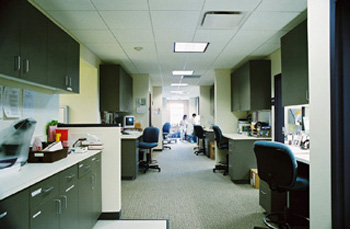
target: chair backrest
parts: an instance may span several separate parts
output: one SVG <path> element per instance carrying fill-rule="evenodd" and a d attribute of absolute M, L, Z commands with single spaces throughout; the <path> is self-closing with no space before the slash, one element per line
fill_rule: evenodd
<path fill-rule="evenodd" d="M 213 125 L 212 127 L 214 131 L 215 141 L 216 139 L 217 145 L 220 149 L 220 146 L 222 142 L 223 139 L 221 130 L 217 125 Z"/>
<path fill-rule="evenodd" d="M 257 162 L 258 174 L 261 179 L 268 183 L 272 190 L 287 190 L 294 186 L 296 180 L 297 174 L 297 163 L 295 158 L 292 152 L 289 147 L 281 143 L 276 142 L 264 141 L 258 141 L 254 143 L 254 150 Z"/>
<path fill-rule="evenodd" d="M 159 133 L 159 129 L 156 127 L 148 127 L 144 129 L 143 134 L 143 141 L 146 142 L 158 142 Z"/>
<path fill-rule="evenodd" d="M 169 133 L 170 131 L 171 126 L 169 122 L 167 122 L 163 125 L 162 132 L 165 133 Z"/>
<path fill-rule="evenodd" d="M 203 130 L 202 126 L 198 125 L 194 125 L 194 135 L 201 139 L 204 138 L 204 128 Z"/>

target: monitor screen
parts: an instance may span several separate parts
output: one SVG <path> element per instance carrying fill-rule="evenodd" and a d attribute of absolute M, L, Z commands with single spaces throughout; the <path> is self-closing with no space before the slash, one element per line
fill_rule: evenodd
<path fill-rule="evenodd" d="M 135 124 L 135 117 L 133 116 L 124 116 L 124 128 L 134 128 Z"/>

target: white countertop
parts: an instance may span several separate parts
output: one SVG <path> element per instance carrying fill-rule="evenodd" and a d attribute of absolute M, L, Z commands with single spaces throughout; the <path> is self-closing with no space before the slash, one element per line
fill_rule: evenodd
<path fill-rule="evenodd" d="M 89 150 L 88 152 L 81 154 L 72 154 L 68 155 L 68 157 L 52 163 L 28 163 L 22 166 L 20 171 L 14 171 L 9 174 L 2 175 L 0 170 L 0 200 L 1 200 L 26 188 L 57 173 L 94 155 L 102 151 L 100 150 Z"/>
<path fill-rule="evenodd" d="M 123 134 L 121 135 L 121 139 L 136 139 L 142 136 L 144 134 L 141 132 L 132 132 L 129 134 Z"/>
<path fill-rule="evenodd" d="M 226 138 L 234 140 L 271 140 L 271 137 L 255 137 L 241 134 L 233 133 L 223 133 L 223 136 Z"/>
<path fill-rule="evenodd" d="M 286 145 L 290 148 L 294 155 L 296 160 L 304 163 L 309 164 L 310 162 L 310 150 L 308 149 L 309 150 L 304 150 L 299 147 L 290 145 Z"/>

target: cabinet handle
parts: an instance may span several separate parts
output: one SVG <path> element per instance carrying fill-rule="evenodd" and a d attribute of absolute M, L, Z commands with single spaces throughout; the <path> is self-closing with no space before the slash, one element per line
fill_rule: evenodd
<path fill-rule="evenodd" d="M 48 193 L 54 189 L 54 186 L 52 186 L 48 188 L 43 190 L 43 193 Z"/>
<path fill-rule="evenodd" d="M 86 170 L 90 169 L 91 165 L 87 165 L 84 167 L 85 169 Z"/>
<path fill-rule="evenodd" d="M 19 56 L 15 56 L 15 61 L 14 62 L 15 64 L 14 69 L 15 71 L 19 71 L 21 67 L 21 57 Z"/>
<path fill-rule="evenodd" d="M 68 197 L 65 195 L 63 195 L 60 197 L 64 199 L 64 209 L 67 209 L 68 207 Z"/>
<path fill-rule="evenodd" d="M 306 90 L 306 100 L 309 101 L 309 90 Z"/>
<path fill-rule="evenodd" d="M 29 73 L 30 69 L 29 67 L 30 63 L 28 59 L 25 59 L 24 62 L 25 66 L 24 71 L 24 73 Z"/>
<path fill-rule="evenodd" d="M 8 212 L 7 214 L 7 211 L 0 214 L 0 219 L 1 219 L 7 216 Z"/>
<path fill-rule="evenodd" d="M 55 199 L 55 203 L 56 202 L 58 207 L 57 210 L 57 214 L 61 214 L 62 212 L 62 204 L 61 200 L 57 199 Z"/>
<path fill-rule="evenodd" d="M 65 86 L 68 86 L 68 75 L 66 75 L 65 78 Z"/>
<path fill-rule="evenodd" d="M 39 216 L 39 215 L 43 212 L 39 211 L 31 217 L 33 218 L 33 219 Z"/>
<path fill-rule="evenodd" d="M 65 192 L 69 192 L 71 190 L 76 186 L 74 185 L 73 185 L 69 187 L 65 190 Z"/>
<path fill-rule="evenodd" d="M 264 195 L 265 195 L 267 194 L 263 191 L 259 191 Z"/>
<path fill-rule="evenodd" d="M 70 176 L 66 176 L 66 179 L 69 180 L 70 180 L 75 177 L 75 174 L 71 174 Z"/>
<path fill-rule="evenodd" d="M 72 77 L 69 77 L 69 85 L 71 88 L 72 84 Z"/>

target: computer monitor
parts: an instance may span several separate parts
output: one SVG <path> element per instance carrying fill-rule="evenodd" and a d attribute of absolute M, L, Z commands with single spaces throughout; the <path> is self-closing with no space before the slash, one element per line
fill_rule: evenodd
<path fill-rule="evenodd" d="M 134 128 L 135 126 L 135 117 L 133 116 L 124 116 L 124 128 Z"/>

